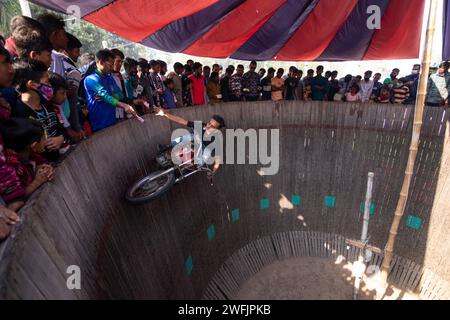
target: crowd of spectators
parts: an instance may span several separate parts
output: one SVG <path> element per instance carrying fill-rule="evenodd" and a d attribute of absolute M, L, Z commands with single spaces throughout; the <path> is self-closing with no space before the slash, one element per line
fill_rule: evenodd
<path fill-rule="evenodd" d="M 43 184 L 53 179 L 54 166 L 69 149 L 93 133 L 111 126 L 121 121 L 153 112 L 153 106 L 170 109 L 228 102 L 272 100 L 367 102 L 399 104 L 414 104 L 417 95 L 420 66 L 415 64 L 409 76 L 399 77 L 400 70 L 394 68 L 388 78 L 381 80 L 381 74 L 368 71 L 362 76 L 346 75 L 340 79 L 337 71 L 325 71 L 323 66 L 304 72 L 292 65 L 286 74 L 282 68 L 257 69 L 257 62 L 252 60 L 247 71 L 242 64 L 224 68 L 217 63 L 210 67 L 189 59 L 185 65 L 176 61 L 170 73 L 165 61 L 127 58 L 119 49 L 101 49 L 95 55 L 88 53 L 81 54 L 82 42 L 66 31 L 64 21 L 52 14 L 43 14 L 35 20 L 24 16 L 15 16 L 10 22 L 10 38 L 0 37 L 0 240 L 7 237 L 13 225 L 20 219 L 17 213 L 29 196 Z M 450 87 L 449 63 L 444 61 L 430 78 L 426 103 L 431 106 L 447 107 Z"/>

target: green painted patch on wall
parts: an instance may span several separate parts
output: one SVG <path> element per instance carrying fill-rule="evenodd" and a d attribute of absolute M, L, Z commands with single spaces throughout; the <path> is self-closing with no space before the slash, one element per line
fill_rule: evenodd
<path fill-rule="evenodd" d="M 407 227 L 417 230 L 419 230 L 421 226 L 422 222 L 422 219 L 418 217 L 413 215 L 409 215 L 407 218 L 406 223 Z"/>
<path fill-rule="evenodd" d="M 215 236 L 216 232 L 215 226 L 216 225 L 212 224 L 208 227 L 207 232 L 208 240 L 212 240 Z"/>
<path fill-rule="evenodd" d="M 268 209 L 270 204 L 270 203 L 269 199 L 266 198 L 262 198 L 264 199 L 261 199 L 260 204 L 260 208 L 263 209 Z"/>
<path fill-rule="evenodd" d="M 291 201 L 293 205 L 298 205 L 296 206 L 300 205 L 301 201 L 301 197 L 298 195 L 293 195 Z"/>
<path fill-rule="evenodd" d="M 325 200 L 324 203 L 326 207 L 335 207 L 336 203 L 336 197 L 334 196 L 325 196 Z"/>
<path fill-rule="evenodd" d="M 192 273 L 193 267 L 193 260 L 191 256 L 190 256 L 186 259 L 185 266 L 187 271 L 189 275 Z"/>
<path fill-rule="evenodd" d="M 232 222 L 235 222 L 239 220 L 240 218 L 240 210 L 238 209 L 233 209 L 231 213 L 231 216 Z"/>
<path fill-rule="evenodd" d="M 375 203 L 373 201 L 370 206 L 370 216 L 374 216 Z M 361 203 L 360 212 L 363 213 L 364 213 L 365 207 L 365 202 L 363 202 Z"/>

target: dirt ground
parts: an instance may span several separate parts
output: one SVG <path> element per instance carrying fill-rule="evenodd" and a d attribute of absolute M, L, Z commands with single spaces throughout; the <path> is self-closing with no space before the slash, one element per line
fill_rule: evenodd
<path fill-rule="evenodd" d="M 327 259 L 311 257 L 303 257 L 301 258 L 294 258 L 278 261 L 264 268 L 258 273 L 244 283 L 234 298 L 237 300 L 351 300 L 353 295 L 354 277 L 352 277 L 352 263 L 334 261 Z M 417 296 L 411 293 L 404 292 L 395 288 L 389 287 L 383 299 L 388 300 L 397 300 L 401 299 L 410 300 L 418 300 Z M 367 283 L 362 282 L 359 299 L 364 300 L 372 300 L 376 299 L 376 285 L 369 279 L 365 279 Z"/>

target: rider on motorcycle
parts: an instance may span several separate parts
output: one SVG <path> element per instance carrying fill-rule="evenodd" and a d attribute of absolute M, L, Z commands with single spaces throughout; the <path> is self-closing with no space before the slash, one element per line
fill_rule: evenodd
<path fill-rule="evenodd" d="M 202 135 L 203 137 L 211 135 L 225 127 L 225 122 L 223 118 L 219 115 L 213 115 L 209 122 L 202 124 Z M 155 107 L 157 115 L 166 117 L 171 121 L 175 122 L 181 125 L 194 129 L 194 122 L 183 119 L 184 118 L 168 113 L 165 109 Z M 164 147 L 166 149 L 170 148 L 184 140 L 187 139 L 191 140 L 191 137 L 181 137 L 172 142 L 172 144 Z M 215 157 L 214 166 L 213 165 L 212 176 L 219 170 L 220 164 L 220 159 L 217 157 Z M 202 139 L 202 143 L 205 148 L 214 140 L 209 141 Z"/>

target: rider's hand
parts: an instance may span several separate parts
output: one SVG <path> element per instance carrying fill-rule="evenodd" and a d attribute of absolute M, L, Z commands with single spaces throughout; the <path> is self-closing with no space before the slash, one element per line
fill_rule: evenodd
<path fill-rule="evenodd" d="M 154 107 L 154 109 L 156 113 L 157 116 L 165 116 L 165 112 L 162 108 L 158 107 Z"/>

